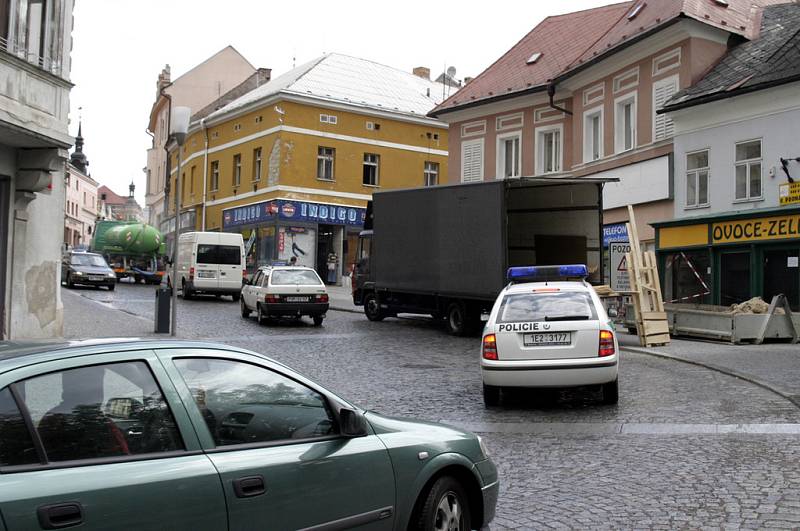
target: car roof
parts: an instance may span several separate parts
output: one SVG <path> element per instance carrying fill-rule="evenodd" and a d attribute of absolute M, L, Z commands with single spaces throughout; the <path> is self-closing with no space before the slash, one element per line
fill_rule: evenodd
<path fill-rule="evenodd" d="M 312 268 L 307 266 L 299 266 L 301 265 L 293 266 L 288 265 L 286 266 L 280 266 L 277 265 L 273 266 L 262 266 L 258 269 L 265 270 L 305 270 L 316 271 Z"/>
<path fill-rule="evenodd" d="M 578 291 L 591 292 L 591 286 L 582 281 L 550 281 L 548 282 L 539 282 L 517 283 L 508 285 L 503 291 L 504 294 L 523 293 L 529 293 L 533 290 L 539 288 L 546 288 L 557 289 L 567 291 Z"/>

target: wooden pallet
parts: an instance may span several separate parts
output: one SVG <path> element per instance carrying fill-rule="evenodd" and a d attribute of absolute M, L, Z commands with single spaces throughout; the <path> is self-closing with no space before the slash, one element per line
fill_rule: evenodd
<path fill-rule="evenodd" d="M 666 345 L 670 342 L 669 327 L 661 293 L 661 289 L 655 253 L 651 251 L 641 252 L 633 208 L 629 205 L 629 222 L 627 226 L 631 250 L 626 256 L 638 335 L 641 345 L 646 346 Z"/>

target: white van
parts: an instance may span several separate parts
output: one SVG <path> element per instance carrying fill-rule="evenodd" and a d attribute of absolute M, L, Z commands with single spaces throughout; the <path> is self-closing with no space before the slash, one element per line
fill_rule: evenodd
<path fill-rule="evenodd" d="M 245 272 L 245 255 L 243 238 L 241 234 L 219 232 L 190 232 L 179 235 L 177 270 L 178 284 L 184 299 L 189 299 L 195 294 L 230 295 L 235 302 L 239 300 Z"/>

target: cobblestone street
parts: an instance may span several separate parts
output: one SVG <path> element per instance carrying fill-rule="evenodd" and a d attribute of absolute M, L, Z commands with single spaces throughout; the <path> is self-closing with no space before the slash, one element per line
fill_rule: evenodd
<path fill-rule="evenodd" d="M 374 323 L 357 313 L 330 310 L 322 328 L 315 328 L 309 319 L 261 326 L 240 316 L 238 303 L 213 297 L 179 302 L 179 337 L 216 341 L 261 352 L 295 368 L 362 407 L 388 414 L 443 422 L 482 433 L 501 473 L 501 494 L 493 529 L 578 528 L 795 528 L 800 526 L 800 441 L 800 409 L 786 399 L 762 387 L 716 371 L 642 353 L 624 352 L 620 373 L 620 405 L 602 406 L 591 388 L 549 393 L 517 393 L 501 408 L 485 409 L 482 402 L 477 338 L 452 338 L 427 318 L 403 318 Z M 66 334 L 71 338 L 151 336 L 154 301 L 152 287 L 119 284 L 115 292 L 88 289 L 62 290 Z"/>

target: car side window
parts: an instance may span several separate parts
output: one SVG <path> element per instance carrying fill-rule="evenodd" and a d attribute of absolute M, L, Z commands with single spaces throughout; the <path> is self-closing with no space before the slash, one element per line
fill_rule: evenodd
<path fill-rule="evenodd" d="M 25 380 L 15 385 L 22 398 L 41 441 L 48 462 L 56 462 L 166 452 L 185 449 L 174 418 L 151 372 L 144 362 L 126 362 L 103 365 L 90 366 L 50 373 Z"/>
<path fill-rule="evenodd" d="M 261 279 L 261 281 L 259 285 L 262 287 L 267 287 L 269 282 L 270 274 L 265 272 Z"/>
<path fill-rule="evenodd" d="M 26 425 L 23 417 L 9 389 L 5 387 L 0 393 L 0 466 L 7 466 L 35 464 L 40 462 L 31 434 Z"/>
<path fill-rule="evenodd" d="M 258 270 L 252 282 L 252 285 L 257 286 L 259 286 L 262 278 L 263 278 L 263 271 Z"/>
<path fill-rule="evenodd" d="M 175 365 L 189 388 L 217 446 L 222 446 L 325 437 L 336 433 L 336 428 L 325 399 L 321 394 L 295 381 L 268 369 L 241 361 L 210 358 L 183 358 L 174 360 Z"/>

